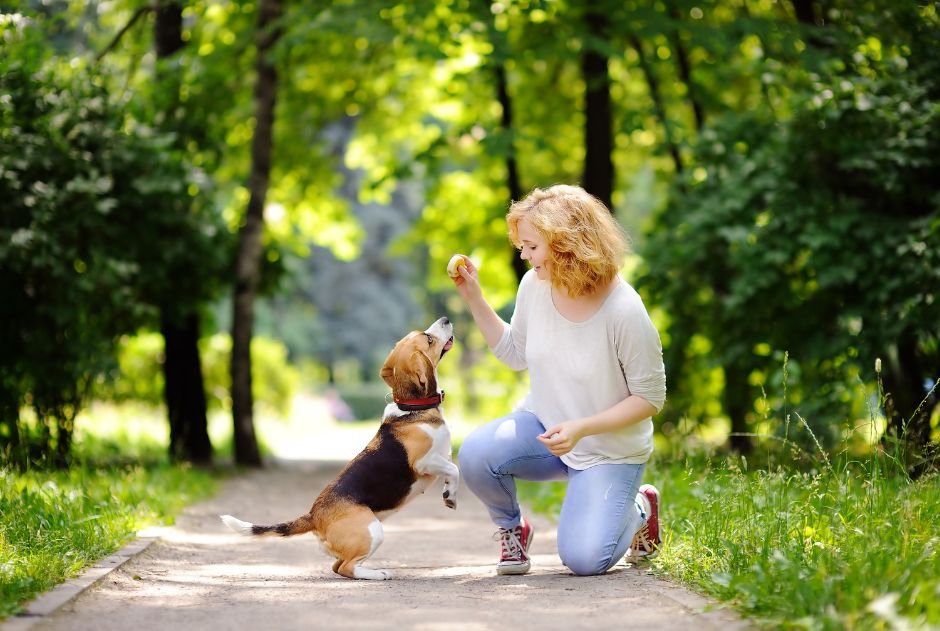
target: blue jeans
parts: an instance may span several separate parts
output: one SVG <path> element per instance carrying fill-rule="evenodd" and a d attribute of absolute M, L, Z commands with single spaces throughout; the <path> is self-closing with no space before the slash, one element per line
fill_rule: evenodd
<path fill-rule="evenodd" d="M 519 524 L 521 514 L 516 495 L 515 477 L 532 481 L 569 480 L 558 523 L 558 553 L 565 566 L 578 575 L 602 575 L 622 558 L 644 518 L 635 500 L 645 464 L 602 464 L 579 470 L 570 468 L 535 438 L 545 430 L 537 416 L 527 412 L 515 412 L 475 429 L 463 442 L 458 457 L 462 482 L 485 504 L 494 523 L 501 528 L 512 528 Z"/>

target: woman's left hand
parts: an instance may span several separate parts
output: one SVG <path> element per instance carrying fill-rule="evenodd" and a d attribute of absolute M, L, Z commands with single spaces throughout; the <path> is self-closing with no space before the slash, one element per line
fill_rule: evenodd
<path fill-rule="evenodd" d="M 553 455 L 561 456 L 571 451 L 583 435 L 580 429 L 580 424 L 576 421 L 566 421 L 553 426 L 537 437 L 540 442 L 544 444 Z"/>

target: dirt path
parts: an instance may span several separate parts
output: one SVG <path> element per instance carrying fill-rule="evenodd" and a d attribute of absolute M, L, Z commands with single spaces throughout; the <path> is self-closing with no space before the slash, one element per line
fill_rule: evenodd
<path fill-rule="evenodd" d="M 310 535 L 290 539 L 241 537 L 227 530 L 217 516 L 225 512 L 259 524 L 280 521 L 304 513 L 317 493 L 339 468 L 339 463 L 307 462 L 281 463 L 228 481 L 217 498 L 192 506 L 147 550 L 32 628 L 48 630 L 165 629 L 399 629 L 444 630 L 616 628 L 707 629 L 747 628 L 746 624 L 728 611 L 712 609 L 703 598 L 652 576 L 643 569 L 621 565 L 602 577 L 575 577 L 562 566 L 555 550 L 555 531 L 549 522 L 535 517 L 533 571 L 526 576 L 500 577 L 493 573 L 497 544 L 489 538 L 493 529 L 481 504 L 468 491 L 461 494 L 457 512 L 444 508 L 437 486 L 385 522 L 386 539 L 367 565 L 392 569 L 397 577 L 389 581 L 353 581 L 336 576 L 330 571 L 331 560 Z"/>

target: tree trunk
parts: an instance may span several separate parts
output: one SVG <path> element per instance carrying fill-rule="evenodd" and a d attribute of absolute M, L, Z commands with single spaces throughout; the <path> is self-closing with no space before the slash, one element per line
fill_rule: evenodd
<path fill-rule="evenodd" d="M 232 387 L 235 462 L 247 466 L 261 466 L 261 460 L 253 424 L 253 403 L 250 349 L 253 326 L 253 306 L 259 279 L 262 250 L 263 212 L 269 184 L 273 143 L 274 112 L 276 103 L 277 71 L 269 56 L 280 35 L 280 30 L 277 25 L 281 12 L 281 0 L 260 0 L 256 27 L 257 73 L 254 96 L 256 122 L 251 153 L 250 196 L 244 224 L 239 233 L 233 308 L 231 373 Z"/>
<path fill-rule="evenodd" d="M 742 365 L 732 364 L 724 366 L 725 384 L 723 395 L 723 406 L 730 419 L 731 428 L 730 445 L 731 449 L 740 454 L 747 455 L 753 451 L 753 442 L 748 433 L 747 414 L 751 407 L 752 401 L 748 379 L 748 372 Z"/>
<path fill-rule="evenodd" d="M 497 98 L 501 108 L 501 118 L 500 125 L 508 140 L 507 152 L 505 157 L 506 171 L 506 183 L 509 194 L 509 203 L 519 201 L 524 194 L 520 183 L 517 158 L 515 152 L 512 98 L 509 93 L 506 63 L 509 48 L 505 34 L 497 30 L 489 0 L 477 0 L 473 5 L 477 16 L 487 24 L 488 34 L 493 50 L 491 57 L 491 63 L 496 83 Z M 509 243 L 508 252 L 513 272 L 519 282 L 529 268 L 519 256 L 518 251 Z"/>
<path fill-rule="evenodd" d="M 614 170 L 612 158 L 613 140 L 610 94 L 610 81 L 607 56 L 595 46 L 588 44 L 584 48 L 581 58 L 582 75 L 585 82 L 585 160 L 582 182 L 584 189 L 600 200 L 613 212 L 612 197 L 614 182 Z M 586 13 L 585 18 L 589 39 L 606 41 L 606 18 L 590 9 Z"/>
<path fill-rule="evenodd" d="M 924 383 L 925 375 L 935 378 L 925 366 L 923 359 L 918 352 L 917 342 L 913 334 L 906 332 L 897 344 L 897 356 L 884 374 L 885 414 L 887 421 L 885 440 L 897 438 L 904 447 L 913 462 L 921 461 L 936 453 L 938 447 L 931 444 L 931 415 L 938 402 L 938 394 L 935 388 L 929 395 Z M 927 468 L 915 464 L 910 472 L 913 478 L 921 475 Z"/>
<path fill-rule="evenodd" d="M 199 336 L 199 319 L 194 310 L 184 314 L 173 313 L 174 305 L 163 305 L 161 309 L 161 332 L 164 338 L 164 357 L 163 370 L 165 382 L 164 394 L 170 429 L 169 453 L 172 460 L 184 460 L 205 465 L 212 463 L 212 448 L 208 434 L 207 406 L 198 344 Z M 156 6 L 155 34 L 155 49 L 158 60 L 169 58 L 183 48 L 185 43 L 182 37 L 182 5 L 176 1 Z M 176 111 L 179 101 L 179 76 L 157 76 L 169 92 L 165 108 L 165 127 L 173 130 L 177 118 Z"/>
<path fill-rule="evenodd" d="M 799 23 L 808 27 L 822 27 L 826 24 L 823 16 L 825 11 L 813 0 L 791 0 L 795 12 L 796 18 Z M 836 43 L 821 35 L 818 29 L 814 32 L 811 30 L 807 40 L 808 43 L 816 48 L 823 49 L 833 49 Z"/>
<path fill-rule="evenodd" d="M 812 25 L 820 25 L 815 5 L 813 0 L 791 0 L 798 21 L 803 24 Z"/>
<path fill-rule="evenodd" d="M 22 439 L 20 430 L 19 407 L 19 393 L 17 389 L 3 382 L 10 377 L 0 374 L 0 428 L 6 426 L 6 431 L 0 430 L 0 463 L 9 464 L 21 470 L 25 469 L 27 464 L 27 451 Z"/>
<path fill-rule="evenodd" d="M 504 62 L 500 61 L 495 68 L 498 99 L 502 109 L 501 124 L 503 130 L 511 139 L 513 132 L 512 102 L 508 90 L 508 82 Z M 518 166 L 514 150 L 514 143 L 510 139 L 510 144 L 506 158 L 506 169 L 507 185 L 510 196 L 510 203 L 520 200 L 523 194 L 519 180 Z M 514 247 L 510 247 L 511 263 L 516 277 L 519 282 L 528 269 L 528 267 L 518 254 Z"/>
<path fill-rule="evenodd" d="M 183 48 L 185 44 L 182 38 L 182 4 L 178 2 L 165 2 L 157 5 L 156 10 L 155 33 L 155 49 L 158 59 L 163 59 L 171 56 Z"/>
<path fill-rule="evenodd" d="M 170 427 L 170 443 L 169 448 L 171 459 L 178 461 L 183 460 L 204 465 L 211 464 L 213 455 L 207 427 L 207 404 L 198 345 L 200 334 L 199 320 L 197 314 L 190 314 L 177 323 L 164 316 L 161 322 L 161 332 L 164 338 L 164 357 L 163 371 L 165 383 L 165 398 Z"/>

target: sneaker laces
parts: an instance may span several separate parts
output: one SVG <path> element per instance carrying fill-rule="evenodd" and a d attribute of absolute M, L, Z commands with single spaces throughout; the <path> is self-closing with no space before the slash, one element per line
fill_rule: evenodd
<path fill-rule="evenodd" d="M 500 528 L 493 534 L 493 539 L 501 542 L 501 555 L 503 559 L 522 559 L 524 550 L 519 536 L 521 532 L 521 525 L 510 529 Z"/>
<path fill-rule="evenodd" d="M 635 534 L 631 546 L 631 550 L 642 551 L 650 554 L 655 548 L 649 538 L 649 531 L 648 524 L 644 522 L 640 529 Z"/>

